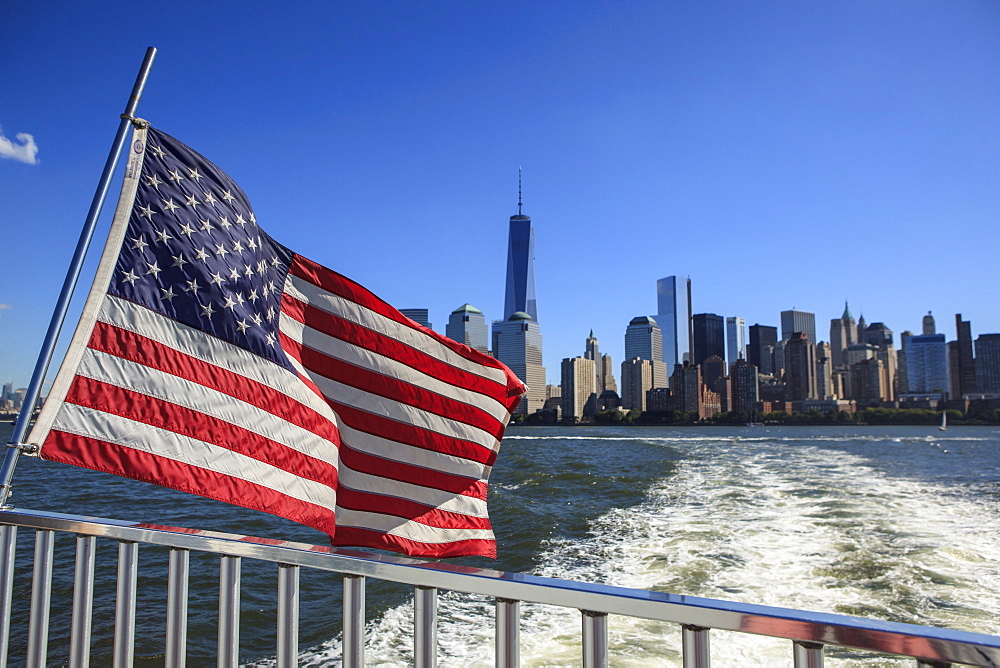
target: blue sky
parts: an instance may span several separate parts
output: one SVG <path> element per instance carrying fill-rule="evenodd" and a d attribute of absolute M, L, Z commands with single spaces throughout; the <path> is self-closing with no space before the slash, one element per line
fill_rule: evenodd
<path fill-rule="evenodd" d="M 928 309 L 951 339 L 956 311 L 972 320 L 973 334 L 1000 331 L 1000 225 L 1000 3 L 982 1 L 750 2 L 382 2 L 278 3 L 178 2 L 145 4 L 5 1 L 0 11 L 0 267 L 0 381 L 25 385 L 132 82 L 147 45 L 160 49 L 138 114 L 215 161 L 245 189 L 264 228 L 281 243 L 360 282 L 400 308 L 427 307 L 439 332 L 453 309 L 468 301 L 495 319 L 502 309 L 507 220 L 516 210 L 518 165 L 524 168 L 524 210 L 535 222 L 538 309 L 550 382 L 558 382 L 560 359 L 581 354 L 591 328 L 618 365 L 622 358 L 624 329 L 633 316 L 655 313 L 655 280 L 673 273 L 692 277 L 695 311 L 744 316 L 748 323 L 778 325 L 781 309 L 815 311 L 822 339 L 847 298 L 855 315 L 887 323 L 894 331 L 917 330 Z M 97 236 L 106 234 L 110 205 Z"/>

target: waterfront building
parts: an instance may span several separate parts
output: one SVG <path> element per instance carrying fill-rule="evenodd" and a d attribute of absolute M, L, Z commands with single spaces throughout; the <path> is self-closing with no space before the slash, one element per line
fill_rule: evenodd
<path fill-rule="evenodd" d="M 936 334 L 936 329 L 935 320 L 930 310 L 927 315 L 923 316 L 922 321 L 922 336 L 932 336 Z"/>
<path fill-rule="evenodd" d="M 725 319 L 717 314 L 707 313 L 695 314 L 692 318 L 693 344 L 693 364 L 702 364 L 709 356 L 725 357 Z"/>
<path fill-rule="evenodd" d="M 1000 393 L 1000 333 L 980 334 L 975 341 L 975 365 L 977 376 L 977 393 L 990 394 Z"/>
<path fill-rule="evenodd" d="M 400 309 L 400 313 L 421 325 L 430 329 L 434 329 L 429 321 L 429 309 L 417 309 Z"/>
<path fill-rule="evenodd" d="M 761 373 L 770 374 L 774 373 L 774 347 L 777 342 L 777 327 L 756 324 L 749 327 L 749 347 L 747 353 L 747 360 L 759 369 Z"/>
<path fill-rule="evenodd" d="M 754 414 L 759 399 L 758 380 L 758 368 L 744 359 L 738 359 L 730 368 L 732 395 L 730 402 L 730 410 L 737 413 L 742 413 L 750 417 Z"/>
<path fill-rule="evenodd" d="M 700 406 L 702 383 L 700 366 L 686 363 L 675 365 L 670 381 L 670 403 L 671 409 L 684 413 L 698 412 L 701 416 Z"/>
<path fill-rule="evenodd" d="M 947 394 L 950 388 L 947 360 L 947 346 L 943 334 L 924 335 L 904 337 L 907 384 L 907 392 L 911 394 Z M 929 325 L 933 328 L 933 317 Z"/>
<path fill-rule="evenodd" d="M 795 331 L 785 346 L 786 376 L 786 400 L 791 401 L 801 401 L 817 398 L 816 367 L 816 359 L 815 346 L 803 331 Z"/>
<path fill-rule="evenodd" d="M 827 399 L 833 397 L 832 382 L 832 373 L 833 367 L 830 359 L 825 357 L 823 358 L 817 357 L 816 364 L 816 377 L 817 397 L 820 399 Z"/>
<path fill-rule="evenodd" d="M 598 338 L 594 337 L 593 330 L 590 330 L 590 334 L 586 340 L 584 358 L 594 361 L 595 373 L 595 386 L 598 396 L 606 389 L 603 384 L 604 373 L 603 364 L 603 358 L 599 351 L 599 343 Z"/>
<path fill-rule="evenodd" d="M 663 362 L 661 329 L 654 318 L 647 316 L 637 316 L 631 320 L 626 330 L 625 339 L 625 359 L 629 360 L 636 357 L 649 360 L 653 363 L 653 387 L 667 387 L 667 380 L 666 367 Z"/>
<path fill-rule="evenodd" d="M 789 341 L 796 332 L 803 332 L 806 336 L 807 340 L 813 343 L 817 341 L 815 322 L 815 314 L 813 313 L 791 309 L 780 313 L 781 330 L 781 341 Z"/>
<path fill-rule="evenodd" d="M 484 353 L 489 353 L 489 336 L 484 314 L 478 309 L 469 304 L 465 304 L 451 312 L 446 329 L 446 337 L 469 346 Z"/>
<path fill-rule="evenodd" d="M 653 364 L 652 360 L 634 357 L 621 363 L 622 390 L 621 395 L 622 408 L 632 410 L 647 411 L 646 403 L 648 390 L 653 389 Z"/>
<path fill-rule="evenodd" d="M 646 392 L 646 411 L 653 413 L 664 413 L 671 410 L 671 390 L 665 387 L 659 388 L 654 387 Z"/>
<path fill-rule="evenodd" d="M 971 333 L 971 321 L 962 320 L 961 314 L 956 314 L 956 357 L 955 364 L 952 368 L 952 381 L 955 387 L 951 397 L 958 400 L 965 395 L 977 392 L 977 378 L 975 362 L 973 341 Z"/>
<path fill-rule="evenodd" d="M 578 422 L 585 417 L 590 417 L 596 414 L 597 395 L 595 385 L 596 378 L 594 360 L 583 357 L 563 358 L 561 366 L 561 419 L 566 422 Z"/>
<path fill-rule="evenodd" d="M 831 320 L 830 332 L 831 358 L 834 367 L 838 368 L 844 365 L 843 354 L 847 347 L 857 342 L 858 337 L 857 326 L 845 299 L 845 308 L 842 317 Z"/>
<path fill-rule="evenodd" d="M 538 318 L 535 288 L 534 259 L 534 233 L 530 216 L 523 215 L 522 204 L 520 174 L 519 169 L 519 185 L 517 213 L 509 218 L 508 254 L 507 258 L 504 320 L 508 319 L 514 312 L 524 312 L 530 315 L 533 321 L 538 322 Z"/>
<path fill-rule="evenodd" d="M 526 312 L 515 312 L 505 321 L 501 323 L 495 339 L 497 347 L 495 351 L 496 358 L 510 368 L 518 378 L 524 382 L 528 389 L 515 412 L 523 414 L 531 414 L 544 407 L 546 392 L 546 372 L 542 362 L 542 336 L 538 324 Z"/>
<path fill-rule="evenodd" d="M 662 340 L 662 359 L 666 369 L 671 369 L 677 364 L 693 358 L 692 301 L 691 280 L 674 276 L 670 276 L 657 280 L 657 314 L 655 318 L 661 330 Z"/>
<path fill-rule="evenodd" d="M 604 388 L 604 392 L 611 391 L 617 393 L 618 388 L 613 373 L 613 365 L 611 356 L 608 354 L 603 354 L 601 366 L 602 368 L 602 376 L 601 381 L 598 385 Z"/>
<path fill-rule="evenodd" d="M 721 378 L 727 377 L 728 368 L 726 362 L 721 356 L 715 355 L 711 355 L 704 360 L 701 364 L 701 368 L 702 382 L 714 391 L 718 391 L 715 386 L 716 382 Z"/>
<path fill-rule="evenodd" d="M 898 398 L 899 392 L 898 369 L 899 369 L 898 352 L 891 343 L 878 349 L 876 356 L 882 363 L 885 377 L 885 393 L 882 400 L 892 402 Z"/>
<path fill-rule="evenodd" d="M 893 332 L 884 323 L 876 322 L 867 326 L 861 338 L 861 342 L 881 348 L 893 344 Z"/>
<path fill-rule="evenodd" d="M 726 356 L 727 362 L 731 365 L 735 363 L 738 359 L 747 359 L 746 321 L 743 317 L 737 316 L 726 317 Z"/>
<path fill-rule="evenodd" d="M 885 370 L 882 360 L 873 357 L 861 361 L 851 366 L 851 376 L 855 386 L 852 398 L 859 402 L 859 405 L 878 406 L 881 402 L 886 401 L 889 393 Z"/>

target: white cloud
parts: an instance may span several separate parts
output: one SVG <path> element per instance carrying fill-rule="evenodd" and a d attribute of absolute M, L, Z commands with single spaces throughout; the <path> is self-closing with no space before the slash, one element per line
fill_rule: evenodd
<path fill-rule="evenodd" d="M 7 158 L 30 164 L 38 164 L 37 156 L 38 148 L 35 143 L 33 135 L 25 133 L 16 133 L 15 142 L 3 135 L 2 129 L 0 129 L 0 157 Z"/>

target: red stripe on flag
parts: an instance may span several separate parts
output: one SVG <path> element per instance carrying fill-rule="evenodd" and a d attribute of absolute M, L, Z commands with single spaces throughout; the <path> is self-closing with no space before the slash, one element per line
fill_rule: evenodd
<path fill-rule="evenodd" d="M 339 443 L 339 436 L 335 424 L 305 405 L 266 385 L 190 356 L 142 335 L 98 321 L 95 327 L 88 346 L 93 349 L 144 365 L 199 384 L 225 394 L 262 409 L 334 443 Z"/>
<path fill-rule="evenodd" d="M 450 492 L 484 500 L 487 496 L 487 484 L 485 480 L 470 478 L 387 459 L 355 450 L 348 444 L 342 444 L 340 448 L 340 460 L 342 465 L 354 471 L 388 479 Z"/>
<path fill-rule="evenodd" d="M 337 489 L 337 470 L 335 465 L 304 454 L 285 445 L 228 422 L 170 402 L 81 376 L 76 376 L 66 396 L 66 402 L 87 407 L 149 425 L 221 447 L 265 463 L 298 476 L 315 481 L 333 489 Z"/>
<path fill-rule="evenodd" d="M 282 346 L 286 353 L 298 360 L 309 371 L 369 393 L 415 407 L 436 415 L 463 423 L 485 431 L 497 439 L 502 437 L 505 426 L 482 409 L 400 380 L 339 360 L 313 348 L 306 346 L 282 334 L 280 338 Z"/>
<path fill-rule="evenodd" d="M 496 399 L 511 412 L 516 404 L 508 394 L 508 388 L 497 382 L 455 367 L 439 359 L 388 336 L 379 333 L 299 300 L 284 293 L 281 307 L 282 313 L 319 332 L 389 358 L 451 385 Z"/>
<path fill-rule="evenodd" d="M 344 424 L 357 430 L 393 441 L 431 451 L 463 458 L 492 466 L 496 459 L 496 452 L 476 443 L 448 436 L 410 424 L 393 420 L 344 404 L 336 403 L 327 398 L 328 403 Z"/>
<path fill-rule="evenodd" d="M 353 510 L 391 516 L 419 523 L 430 527 L 452 529 L 492 530 L 489 517 L 478 517 L 456 512 L 448 511 L 397 496 L 387 496 L 372 492 L 367 492 L 350 489 L 341 484 L 337 496 L 337 507 Z"/>
<path fill-rule="evenodd" d="M 339 527 L 333 541 L 333 546 L 354 546 L 388 550 L 410 555 L 432 558 L 442 558 L 462 556 L 480 556 L 496 558 L 496 543 L 492 540 L 479 539 L 465 540 L 446 543 L 424 543 L 377 531 L 354 527 Z"/>
<path fill-rule="evenodd" d="M 100 440 L 52 430 L 44 445 L 45 459 L 70 464 L 139 480 L 243 507 L 276 515 L 316 528 L 332 537 L 336 532 L 334 510 L 293 498 L 266 487 L 141 451 Z"/>

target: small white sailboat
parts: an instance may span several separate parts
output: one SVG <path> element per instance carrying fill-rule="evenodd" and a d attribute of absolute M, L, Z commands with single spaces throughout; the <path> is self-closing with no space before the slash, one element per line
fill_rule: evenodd
<path fill-rule="evenodd" d="M 943 412 L 942 413 L 942 420 L 941 425 L 939 428 L 940 431 L 946 431 L 947 429 L 947 412 L 945 411 Z"/>

